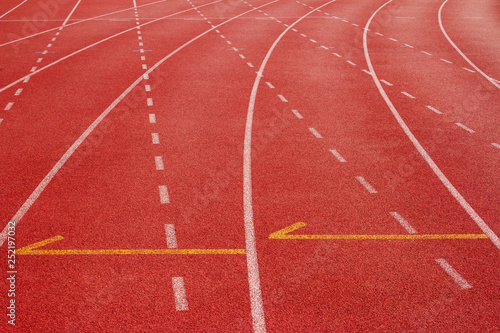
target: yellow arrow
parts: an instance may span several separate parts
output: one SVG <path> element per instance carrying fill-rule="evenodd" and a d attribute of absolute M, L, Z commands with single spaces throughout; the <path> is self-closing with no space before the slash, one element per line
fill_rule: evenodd
<path fill-rule="evenodd" d="M 425 234 L 417 235 L 413 234 L 409 235 L 400 235 L 396 234 L 392 235 L 320 235 L 290 235 L 290 233 L 307 225 L 306 223 L 300 222 L 294 224 L 269 235 L 269 239 L 355 239 L 359 240 L 372 239 L 440 239 L 484 239 L 489 238 L 484 234 Z"/>
<path fill-rule="evenodd" d="M 149 255 L 154 254 L 158 255 L 175 254 L 244 254 L 246 253 L 245 249 L 113 249 L 91 250 L 39 250 L 38 248 L 42 247 L 48 244 L 62 240 L 64 237 L 60 236 L 56 236 L 16 250 L 14 254 L 21 255 Z"/>

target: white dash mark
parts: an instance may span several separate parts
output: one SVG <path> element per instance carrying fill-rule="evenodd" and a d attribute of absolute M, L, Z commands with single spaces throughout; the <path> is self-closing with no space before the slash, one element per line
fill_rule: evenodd
<path fill-rule="evenodd" d="M 475 133 L 475 131 L 468 127 L 460 123 L 454 123 L 458 126 L 470 133 Z"/>
<path fill-rule="evenodd" d="M 251 63 L 249 62 L 248 62 L 247 61 L 247 65 L 252 68 L 255 66 Z"/>
<path fill-rule="evenodd" d="M 475 71 L 468 68 L 463 67 L 462 69 L 463 69 L 472 73 L 475 73 Z"/>
<path fill-rule="evenodd" d="M 316 43 L 317 43 L 317 41 L 313 39 L 310 39 L 311 42 Z"/>
<path fill-rule="evenodd" d="M 298 110 L 293 109 L 291 110 L 298 119 L 303 119 L 303 117 L 298 111 Z"/>
<path fill-rule="evenodd" d="M 226 40 L 226 43 L 230 45 L 233 44 L 228 40 Z"/>
<path fill-rule="evenodd" d="M 443 114 L 442 112 L 431 106 L 426 106 L 427 108 L 434 112 L 438 114 Z"/>
<path fill-rule="evenodd" d="M 177 311 L 185 311 L 189 310 L 185 289 L 183 277 L 172 277 L 172 281 L 175 300 L 176 308 Z"/>
<path fill-rule="evenodd" d="M 295 32 L 296 32 L 298 31 L 294 28 L 290 29 Z"/>
<path fill-rule="evenodd" d="M 362 70 L 362 71 L 369 75 L 372 75 L 372 73 L 365 69 Z"/>
<path fill-rule="evenodd" d="M 421 53 L 431 56 L 432 56 L 432 54 L 428 52 L 424 51 L 421 51 Z"/>
<path fill-rule="evenodd" d="M 365 188 L 368 192 L 374 194 L 372 193 L 377 193 L 377 191 L 363 178 L 365 177 L 360 176 L 356 176 L 356 178 Z"/>
<path fill-rule="evenodd" d="M 319 138 L 317 139 L 323 138 L 319 132 L 314 128 L 309 128 L 310 132 L 317 138 Z"/>
<path fill-rule="evenodd" d="M 384 35 L 378 32 L 375 32 L 375 34 L 380 36 L 384 36 Z"/>
<path fill-rule="evenodd" d="M 357 65 L 353 62 L 348 60 L 349 61 L 345 61 L 348 63 L 354 66 L 355 66 Z"/>
<path fill-rule="evenodd" d="M 279 94 L 280 95 L 276 95 L 279 97 L 282 102 L 288 102 L 288 101 L 283 95 Z"/>
<path fill-rule="evenodd" d="M 243 54 L 239 54 L 239 55 L 241 59 L 245 59 L 245 56 Z"/>
<path fill-rule="evenodd" d="M 499 149 L 500 149 L 500 144 L 496 143 L 491 143 L 493 146 Z"/>
<path fill-rule="evenodd" d="M 417 98 L 412 95 L 404 91 L 401 92 L 401 93 L 406 96 L 412 99 L 416 99 Z"/>
<path fill-rule="evenodd" d="M 6 111 L 10 110 L 14 104 L 14 102 L 9 102 L 4 109 Z"/>
<path fill-rule="evenodd" d="M 385 80 L 381 79 L 380 81 L 389 86 L 393 86 L 394 85 L 389 82 Z"/>
<path fill-rule="evenodd" d="M 403 46 L 405 47 L 412 48 L 413 50 L 414 47 L 408 44 L 404 44 Z"/>
<path fill-rule="evenodd" d="M 142 64 L 142 69 L 147 69 L 147 65 L 146 64 Z"/>
<path fill-rule="evenodd" d="M 52 42 L 56 40 L 56 37 L 55 37 L 51 39 Z"/>
<path fill-rule="evenodd" d="M 149 106 L 153 106 L 153 99 L 151 98 L 147 98 L 147 105 Z"/>
<path fill-rule="evenodd" d="M 343 57 L 337 53 L 331 53 L 334 55 L 340 58 Z"/>
<path fill-rule="evenodd" d="M 167 246 L 169 248 L 176 248 L 178 247 L 176 238 L 175 227 L 173 224 L 165 224 L 164 226 L 165 230 Z"/>
<path fill-rule="evenodd" d="M 48 44 L 47 47 L 48 48 L 52 47 L 52 44 Z"/>
<path fill-rule="evenodd" d="M 22 93 L 23 89 L 21 88 L 17 90 L 14 95 L 17 96 L 18 96 Z"/>
<path fill-rule="evenodd" d="M 24 83 L 28 83 L 31 77 L 32 76 L 28 76 L 23 82 Z"/>
<path fill-rule="evenodd" d="M 151 90 L 151 86 L 149 85 L 145 85 L 145 91 L 150 92 Z"/>
<path fill-rule="evenodd" d="M 149 114 L 149 122 L 152 123 L 156 123 L 156 115 L 154 114 Z"/>
<path fill-rule="evenodd" d="M 393 38 L 389 38 L 389 40 L 397 42 L 397 40 Z"/>
<path fill-rule="evenodd" d="M 275 88 L 270 82 L 266 82 L 266 86 L 267 84 L 269 88 L 274 89 Z"/>
<path fill-rule="evenodd" d="M 159 189 L 160 203 L 163 204 L 165 204 L 170 203 L 167 186 L 165 185 L 161 185 L 158 187 Z"/>
<path fill-rule="evenodd" d="M 216 29 L 215 31 L 219 34 L 220 34 L 220 31 Z"/>
<path fill-rule="evenodd" d="M 142 40 L 142 36 L 138 36 L 138 40 Z"/>
<path fill-rule="evenodd" d="M 40 63 L 43 59 L 44 58 L 38 58 L 37 63 Z"/>
<path fill-rule="evenodd" d="M 441 258 L 440 259 L 436 259 L 436 261 L 444 270 L 447 274 L 451 276 L 458 285 L 463 289 L 469 289 L 473 287 L 454 269 L 445 259 Z"/>
<path fill-rule="evenodd" d="M 409 223 L 409 222 L 404 219 L 399 213 L 395 212 L 390 212 L 390 215 L 394 217 L 401 225 L 402 227 L 406 229 L 408 233 L 412 234 L 416 234 L 417 232 Z"/>
<path fill-rule="evenodd" d="M 236 53 L 238 50 L 236 47 L 232 47 L 232 51 L 233 49 Z"/>
<path fill-rule="evenodd" d="M 31 72 L 35 72 L 37 68 L 38 67 L 31 67 L 33 68 L 29 71 Z"/>
<path fill-rule="evenodd" d="M 224 39 L 225 39 L 225 36 L 221 34 L 220 37 Z"/>
<path fill-rule="evenodd" d="M 322 48 L 326 50 L 328 50 L 328 47 L 324 46 L 325 45 L 321 45 L 320 48 Z"/>
<path fill-rule="evenodd" d="M 359 25 L 354 23 L 351 24 L 354 26 L 359 27 Z"/>
<path fill-rule="evenodd" d="M 306 37 L 308 36 L 302 33 L 300 34 L 302 37 Z"/>
<path fill-rule="evenodd" d="M 162 156 L 155 156 L 155 162 L 156 170 L 164 170 L 164 166 Z"/>
<path fill-rule="evenodd" d="M 146 80 L 150 79 L 149 78 L 149 76 L 147 73 L 143 75 L 143 79 Z"/>
<path fill-rule="evenodd" d="M 1 117 L 0 120 L 0 125 L 2 123 L 3 119 Z"/>
<path fill-rule="evenodd" d="M 60 34 L 60 32 L 58 32 L 54 35 L 59 36 Z"/>
<path fill-rule="evenodd" d="M 337 150 L 333 149 L 331 149 L 330 152 L 336 157 L 339 162 L 345 163 L 347 162 L 340 154 Z"/>
<path fill-rule="evenodd" d="M 152 133 L 152 143 L 154 144 L 158 144 L 160 143 L 159 134 L 157 133 Z"/>
<path fill-rule="evenodd" d="M 452 62 L 442 58 L 440 58 L 440 60 L 447 63 L 452 64 Z"/>
<path fill-rule="evenodd" d="M 139 46 L 142 46 L 140 47 L 144 46 L 143 42 L 139 42 L 139 44 L 138 42 Z"/>

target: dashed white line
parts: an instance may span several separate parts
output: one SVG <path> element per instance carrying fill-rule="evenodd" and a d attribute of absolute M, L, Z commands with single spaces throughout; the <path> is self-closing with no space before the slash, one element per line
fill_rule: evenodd
<path fill-rule="evenodd" d="M 388 38 L 389 40 L 397 42 L 399 40 L 392 38 Z"/>
<path fill-rule="evenodd" d="M 302 37 L 306 37 L 308 36 L 302 33 L 300 34 Z"/>
<path fill-rule="evenodd" d="M 155 162 L 156 170 L 164 170 L 164 167 L 163 160 L 162 156 L 155 156 Z"/>
<path fill-rule="evenodd" d="M 255 66 L 251 63 L 249 62 L 248 62 L 247 61 L 247 65 L 252 68 Z"/>
<path fill-rule="evenodd" d="M 52 42 L 56 40 L 56 37 L 55 37 L 51 39 Z"/>
<path fill-rule="evenodd" d="M 441 58 L 440 59 L 440 60 L 447 63 L 452 64 L 452 62 L 448 60 Z"/>
<path fill-rule="evenodd" d="M 311 42 L 316 43 L 317 43 L 317 41 L 313 39 L 310 39 Z"/>
<path fill-rule="evenodd" d="M 431 106 L 426 106 L 427 108 L 434 112 L 438 114 L 443 114 L 442 112 L 435 108 Z"/>
<path fill-rule="evenodd" d="M 322 48 L 326 50 L 328 50 L 328 47 L 324 46 L 325 45 L 321 45 L 320 48 Z"/>
<path fill-rule="evenodd" d="M 349 60 L 347 61 L 346 62 L 354 66 L 355 66 L 357 65 L 353 62 Z"/>
<path fill-rule="evenodd" d="M 354 23 L 351 24 L 354 26 L 359 27 L 359 25 Z"/>
<path fill-rule="evenodd" d="M 245 59 L 245 56 L 243 54 L 239 54 L 239 55 L 241 59 Z"/>
<path fill-rule="evenodd" d="M 439 259 L 435 259 L 435 260 L 444 270 L 447 274 L 451 276 L 458 285 L 463 289 L 469 289 L 473 287 L 454 269 L 445 259 L 441 258 Z"/>
<path fill-rule="evenodd" d="M 294 28 L 290 29 L 295 32 L 296 32 L 298 31 Z"/>
<path fill-rule="evenodd" d="M 30 76 L 26 77 L 23 81 L 23 83 L 28 83 L 31 77 L 32 76 Z"/>
<path fill-rule="evenodd" d="M 5 106 L 4 110 L 7 111 L 11 109 L 14 104 L 14 102 L 10 102 Z"/>
<path fill-rule="evenodd" d="M 37 63 L 39 63 L 44 59 L 42 58 L 38 58 L 37 61 Z"/>
<path fill-rule="evenodd" d="M 225 39 L 225 36 L 221 34 L 220 37 L 224 39 Z"/>
<path fill-rule="evenodd" d="M 475 73 L 475 71 L 465 67 L 463 67 L 461 68 L 472 73 Z"/>
<path fill-rule="evenodd" d="M 22 88 L 19 88 L 15 93 L 14 95 L 17 96 L 19 96 L 23 90 Z"/>
<path fill-rule="evenodd" d="M 411 49 L 415 48 L 414 47 L 408 44 L 404 44 L 403 47 L 413 48 Z"/>
<path fill-rule="evenodd" d="M 150 92 L 151 90 L 151 86 L 149 85 L 145 85 L 145 91 Z"/>
<path fill-rule="evenodd" d="M 491 143 L 493 146 L 499 149 L 500 149 L 500 144 L 496 143 Z"/>
<path fill-rule="evenodd" d="M 279 97 L 282 102 L 288 102 L 288 101 L 283 95 L 279 94 L 280 95 L 276 95 Z"/>
<path fill-rule="evenodd" d="M 233 44 L 228 40 L 226 40 L 226 43 L 230 45 Z"/>
<path fill-rule="evenodd" d="M 138 42 L 139 46 L 142 46 L 140 47 L 144 46 L 143 42 L 139 42 L 139 44 Z"/>
<path fill-rule="evenodd" d="M 48 44 L 47 47 L 47 48 L 51 48 L 52 46 L 52 44 Z"/>
<path fill-rule="evenodd" d="M 384 35 L 378 32 L 375 32 L 375 34 L 380 36 L 384 36 Z"/>
<path fill-rule="evenodd" d="M 159 134 L 157 133 L 152 133 L 152 143 L 154 144 L 158 144 L 160 143 Z"/>
<path fill-rule="evenodd" d="M 409 222 L 404 219 L 399 213 L 395 212 L 390 212 L 390 215 L 394 217 L 401 225 L 402 227 L 406 229 L 408 233 L 412 234 L 416 234 L 417 232 L 409 223 Z"/>
<path fill-rule="evenodd" d="M 421 53 L 431 56 L 432 56 L 432 54 L 428 52 L 424 51 L 421 51 Z"/>
<path fill-rule="evenodd" d="M 362 70 L 362 71 L 369 75 L 371 75 L 373 74 L 369 71 L 365 69 Z"/>
<path fill-rule="evenodd" d="M 275 88 L 270 82 L 266 82 L 266 86 L 267 84 L 269 88 L 274 89 Z"/>
<path fill-rule="evenodd" d="M 156 115 L 154 114 L 149 114 L 149 122 L 152 123 L 156 123 Z"/>
<path fill-rule="evenodd" d="M 153 99 L 151 98 L 147 98 L 147 105 L 149 106 L 153 106 Z"/>
<path fill-rule="evenodd" d="M 346 163 L 347 162 L 339 152 L 338 154 L 338 151 L 334 149 L 331 149 L 330 152 L 336 157 L 338 161 L 342 163 Z"/>
<path fill-rule="evenodd" d="M 412 99 L 416 99 L 416 97 L 404 91 L 401 92 L 401 93 L 406 96 Z"/>
<path fill-rule="evenodd" d="M 162 204 L 165 204 L 170 203 L 167 186 L 165 185 L 161 185 L 157 187 L 159 188 L 160 203 Z"/>
<path fill-rule="evenodd" d="M 186 294 L 183 277 L 172 277 L 172 282 L 175 300 L 176 310 L 179 311 L 185 311 L 189 310 L 188 303 L 186 296 Z"/>
<path fill-rule="evenodd" d="M 360 176 L 356 176 L 355 178 L 363 185 L 368 192 L 373 194 L 378 192 L 373 188 L 373 186 L 366 181 L 364 177 Z"/>
<path fill-rule="evenodd" d="M 31 72 L 35 72 L 37 68 L 38 67 L 31 67 L 33 68 L 29 71 Z"/>
<path fill-rule="evenodd" d="M 337 53 L 331 53 L 334 55 L 340 58 L 343 57 Z"/>
<path fill-rule="evenodd" d="M 143 76 L 144 81 L 145 80 L 148 80 L 149 78 L 149 74 L 145 73 Z"/>
<path fill-rule="evenodd" d="M 167 246 L 169 248 L 176 248 L 178 247 L 176 238 L 175 227 L 173 224 L 165 224 L 164 226 L 165 230 Z"/>
<path fill-rule="evenodd" d="M 462 124 L 457 122 L 458 123 L 454 123 L 458 126 L 470 133 L 475 133 L 475 131 L 468 127 Z"/>
<path fill-rule="evenodd" d="M 298 111 L 298 110 L 293 109 L 291 110 L 298 119 L 303 119 L 303 117 Z"/>
<path fill-rule="evenodd" d="M 147 67 L 148 69 L 147 64 L 142 64 L 142 69 L 147 69 Z"/>
<path fill-rule="evenodd" d="M 314 128 L 309 128 L 310 132 L 317 138 L 319 138 L 317 139 L 323 138 L 319 132 Z"/>
<path fill-rule="evenodd" d="M 393 86 L 394 85 L 389 82 L 385 80 L 381 79 L 380 81 L 389 86 Z"/>

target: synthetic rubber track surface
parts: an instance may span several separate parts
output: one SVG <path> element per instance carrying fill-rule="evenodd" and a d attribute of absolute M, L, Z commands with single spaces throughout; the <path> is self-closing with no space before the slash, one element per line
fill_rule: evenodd
<path fill-rule="evenodd" d="M 497 1 L 307 0 L 109 0 L 8 0 L 0 3 L 0 229 L 1 303 L 0 332 L 500 332 L 500 108 L 500 68 L 497 60 L 500 49 L 500 7 Z"/>

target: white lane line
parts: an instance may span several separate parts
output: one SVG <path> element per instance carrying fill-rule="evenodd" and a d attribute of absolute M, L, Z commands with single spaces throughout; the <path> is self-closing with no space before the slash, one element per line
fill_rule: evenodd
<path fill-rule="evenodd" d="M 449 42 L 462 57 L 465 60 L 478 72 L 497 88 L 500 89 L 500 84 L 486 74 L 473 63 L 457 46 L 450 38 L 446 32 L 443 25 L 442 20 L 442 12 L 443 8 L 448 1 L 449 0 L 445 0 L 441 6 L 440 7 L 438 13 L 438 19 L 440 27 L 442 32 Z"/>
<path fill-rule="evenodd" d="M 176 248 L 178 247 L 176 238 L 175 227 L 173 224 L 165 224 L 164 226 L 165 230 L 167 246 L 169 248 Z"/>
<path fill-rule="evenodd" d="M 302 33 L 300 34 L 302 37 L 306 37 L 308 36 Z"/>
<path fill-rule="evenodd" d="M 472 73 L 474 73 L 476 72 L 468 68 L 464 67 L 461 68 Z"/>
<path fill-rule="evenodd" d="M 337 53 L 331 53 L 337 57 L 341 58 L 342 56 Z"/>
<path fill-rule="evenodd" d="M 156 123 L 156 115 L 154 114 L 149 114 L 149 122 L 152 123 Z"/>
<path fill-rule="evenodd" d="M 412 99 L 416 99 L 416 97 L 404 91 L 401 92 L 401 93 L 406 96 Z"/>
<path fill-rule="evenodd" d="M 381 95 L 391 111 L 400 126 L 419 153 L 449 192 L 468 214 L 476 224 L 488 237 L 496 247 L 500 250 L 500 239 L 472 207 L 448 179 L 429 155 L 411 131 L 387 95 L 377 76 L 372 64 L 368 50 L 367 33 L 365 29 L 363 37 L 363 46 L 365 58 L 370 71 L 373 73 L 372 77 Z M 393 0 L 389 0 L 375 11 L 366 23 L 366 27 L 368 28 L 376 15 L 380 11 Z"/>
<path fill-rule="evenodd" d="M 313 39 L 310 39 L 311 42 L 316 43 L 317 43 L 317 41 Z"/>
<path fill-rule="evenodd" d="M 434 112 L 438 114 L 443 114 L 442 112 L 435 108 L 431 106 L 426 106 L 427 108 Z"/>
<path fill-rule="evenodd" d="M 147 64 L 142 64 L 142 69 L 147 69 Z"/>
<path fill-rule="evenodd" d="M 4 110 L 7 111 L 11 109 L 14 104 L 14 102 L 10 102 L 5 106 Z"/>
<path fill-rule="evenodd" d="M 44 59 L 42 58 L 38 58 L 37 61 L 37 63 L 42 63 L 40 62 Z"/>
<path fill-rule="evenodd" d="M 153 99 L 151 98 L 147 98 L 147 105 L 149 106 L 153 106 Z"/>
<path fill-rule="evenodd" d="M 149 80 L 149 75 L 150 74 L 146 73 L 143 75 L 143 79 L 145 80 Z"/>
<path fill-rule="evenodd" d="M 376 35 L 380 36 L 384 36 L 384 35 L 378 32 L 375 32 Z"/>
<path fill-rule="evenodd" d="M 164 167 L 163 160 L 162 156 L 155 156 L 155 164 L 156 170 L 164 170 Z"/>
<path fill-rule="evenodd" d="M 288 101 L 283 95 L 279 94 L 277 96 L 279 97 L 282 102 L 288 102 Z"/>
<path fill-rule="evenodd" d="M 274 89 L 275 88 L 270 82 L 266 82 L 266 84 L 267 84 L 269 88 Z"/>
<path fill-rule="evenodd" d="M 458 122 L 456 123 L 454 123 L 458 126 L 470 133 L 475 133 L 475 131 L 468 127 Z"/>
<path fill-rule="evenodd" d="M 172 277 L 172 282 L 174 294 L 176 309 L 178 311 L 185 311 L 189 310 L 188 303 L 186 296 L 186 294 L 183 277 Z"/>
<path fill-rule="evenodd" d="M 394 217 L 401 225 L 402 227 L 406 229 L 408 233 L 412 234 L 416 234 L 417 232 L 409 223 L 409 222 L 404 219 L 399 213 L 395 212 L 390 212 L 390 215 Z"/>
<path fill-rule="evenodd" d="M 312 128 L 309 128 L 310 132 L 317 138 L 319 139 L 323 138 L 319 132 L 314 128 L 310 127 Z"/>
<path fill-rule="evenodd" d="M 298 111 L 298 110 L 293 109 L 291 110 L 298 119 L 303 119 L 303 117 Z"/>
<path fill-rule="evenodd" d="M 28 83 L 31 77 L 29 76 L 27 77 L 23 80 L 23 83 Z"/>
<path fill-rule="evenodd" d="M 452 64 L 452 62 L 448 60 L 441 58 L 440 59 L 440 60 L 447 63 Z"/>
<path fill-rule="evenodd" d="M 159 134 L 157 133 L 152 133 L 152 143 L 154 144 L 158 144 L 160 143 Z"/>
<path fill-rule="evenodd" d="M 354 177 L 358 180 L 361 185 L 363 185 L 368 192 L 373 194 L 378 192 L 372 187 L 372 185 L 367 182 L 364 177 L 360 176 L 358 176 Z"/>
<path fill-rule="evenodd" d="M 25 0 L 19 4 L 11 9 L 0 16 L 0 19 L 4 17 L 5 16 L 19 7 L 26 2 L 28 1 L 26 0 Z"/>
<path fill-rule="evenodd" d="M 22 93 L 23 89 L 24 88 L 19 88 L 15 93 L 15 94 L 13 95 L 18 96 Z"/>
<path fill-rule="evenodd" d="M 151 86 L 146 84 L 145 87 L 145 91 L 150 92 L 151 90 Z"/>
<path fill-rule="evenodd" d="M 393 84 L 391 84 L 391 83 L 387 81 L 382 79 L 381 81 L 380 79 L 380 81 L 389 86 L 393 86 Z"/>
<path fill-rule="evenodd" d="M 338 151 L 334 149 L 330 149 L 330 152 L 336 157 L 339 162 L 345 163 L 347 162 L 339 152 L 338 154 Z"/>
<path fill-rule="evenodd" d="M 445 272 L 453 278 L 455 282 L 459 285 L 461 289 L 470 289 L 473 287 L 448 263 L 445 259 L 441 258 L 439 259 L 435 259 L 436 262 L 443 268 Z"/>
<path fill-rule="evenodd" d="M 165 185 L 161 185 L 157 187 L 159 188 L 160 203 L 162 204 L 165 204 L 170 203 L 167 186 Z"/>
<path fill-rule="evenodd" d="M 252 68 L 255 66 L 251 63 L 249 62 L 248 62 L 247 61 L 247 65 Z"/>
<path fill-rule="evenodd" d="M 500 144 L 496 143 L 491 143 L 493 146 L 499 149 L 500 149 Z"/>
<path fill-rule="evenodd" d="M 353 62 L 349 60 L 347 61 L 346 62 L 354 66 L 355 66 L 357 65 Z"/>
<path fill-rule="evenodd" d="M 392 38 L 388 38 L 389 40 L 397 42 L 399 40 Z"/>
<path fill-rule="evenodd" d="M 362 70 L 362 71 L 369 75 L 372 75 L 372 73 L 365 69 Z"/>
<path fill-rule="evenodd" d="M 61 30 L 62 30 L 62 27 L 66 26 L 66 25 L 70 18 L 72 16 L 76 9 L 79 5 L 81 1 L 82 0 L 78 0 L 78 1 L 75 5 L 72 10 L 67 17 L 62 25 L 63 26 L 58 29 Z"/>

